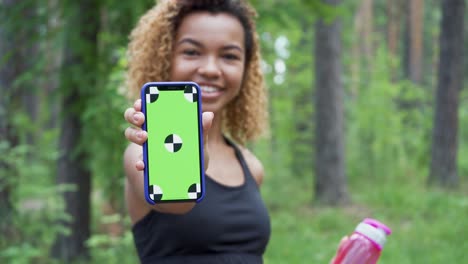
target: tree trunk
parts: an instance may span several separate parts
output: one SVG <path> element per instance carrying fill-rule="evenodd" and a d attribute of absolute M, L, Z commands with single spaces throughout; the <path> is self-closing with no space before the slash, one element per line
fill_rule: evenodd
<path fill-rule="evenodd" d="M 87 166 L 88 154 L 84 146 L 85 141 L 82 137 L 82 130 L 85 124 L 81 123 L 81 113 L 84 109 L 84 105 L 96 87 L 97 63 L 97 37 L 99 21 L 99 9 L 98 2 L 93 0 L 85 0 L 81 1 L 67 1 L 64 8 L 65 16 L 65 41 L 64 58 L 61 69 L 60 88 L 64 97 L 62 103 L 62 119 L 59 147 L 62 154 L 58 161 L 58 184 L 64 184 L 74 186 L 73 190 L 64 191 L 65 212 L 70 215 L 70 221 L 61 223 L 70 230 L 70 234 L 62 234 L 57 237 L 52 250 L 52 256 L 68 262 L 76 259 L 89 257 L 88 250 L 85 245 L 86 240 L 90 237 L 90 207 L 91 173 Z"/>
<path fill-rule="evenodd" d="M 441 27 L 438 81 L 436 96 L 436 101 L 432 145 L 432 154 L 430 174 L 428 180 L 430 184 L 437 184 L 442 186 L 455 187 L 458 183 L 457 163 L 458 137 L 458 114 L 459 92 L 462 87 L 463 73 L 463 49 L 467 47 L 463 47 L 463 20 L 465 5 L 465 0 L 444 0 L 442 3 L 442 16 Z"/>
<path fill-rule="evenodd" d="M 365 69 L 372 69 L 372 62 L 374 55 L 372 39 L 373 27 L 373 0 L 363 0 L 359 13 L 362 19 L 359 25 L 359 40 L 360 44 L 359 45 L 361 52 L 365 59 Z"/>
<path fill-rule="evenodd" d="M 36 126 L 38 120 L 39 106 L 39 96 L 40 88 L 36 87 L 36 84 L 40 78 L 34 77 L 22 78 L 27 72 L 33 76 L 41 73 L 36 64 L 40 64 L 39 49 L 39 41 L 40 41 L 38 32 L 39 28 L 38 23 L 41 22 L 38 15 L 36 15 L 38 4 L 34 1 L 29 1 L 27 5 L 21 10 L 19 14 L 22 19 L 29 21 L 29 23 L 23 24 L 19 33 L 19 42 L 17 48 L 20 47 L 18 57 L 16 57 L 16 62 L 21 70 L 18 70 L 18 77 L 24 80 L 18 83 L 22 91 L 21 101 L 22 109 L 32 125 L 31 127 L 25 130 L 26 144 L 33 146 L 39 139 Z M 34 153 L 28 153 L 28 160 L 25 162 L 32 162 Z"/>
<path fill-rule="evenodd" d="M 415 83 L 421 83 L 422 79 L 422 72 L 423 36 L 423 21 L 424 5 L 423 0 L 409 0 L 409 11 L 410 13 L 408 18 L 409 24 L 409 45 L 410 43 L 409 52 L 409 79 Z"/>
<path fill-rule="evenodd" d="M 407 26 L 405 32 L 403 62 L 405 77 L 417 84 L 421 83 L 422 79 L 422 66 L 423 44 L 423 0 L 411 0 L 406 3 L 406 24 Z"/>
<path fill-rule="evenodd" d="M 64 47 L 57 42 L 57 34 L 50 33 L 47 37 L 47 39 L 44 44 L 45 48 L 43 55 L 47 62 L 48 62 L 44 69 L 47 78 L 41 82 L 41 97 L 45 99 L 47 105 L 41 107 L 45 108 L 48 114 L 47 122 L 43 124 L 43 130 L 51 129 L 59 127 L 58 121 L 60 117 L 60 104 L 58 103 L 59 99 L 57 94 L 57 90 L 60 84 L 60 73 L 59 69 L 62 61 L 63 51 Z M 59 3 L 60 0 L 47 0 L 47 27 L 51 32 L 55 32 L 59 31 L 61 21 Z"/>
<path fill-rule="evenodd" d="M 355 38 L 353 42 L 352 49 L 351 76 L 351 85 L 350 89 L 353 95 L 357 96 L 359 87 L 367 80 L 362 80 L 362 76 L 368 76 L 368 72 L 373 68 L 372 61 L 374 54 L 372 37 L 373 27 L 373 0 L 363 0 L 360 5 L 354 17 L 354 32 Z"/>
<path fill-rule="evenodd" d="M 323 19 L 319 19 L 316 25 L 315 47 L 316 103 L 316 153 L 315 166 L 316 170 L 315 191 L 316 199 L 320 202 L 327 204 L 334 205 L 343 204 L 348 202 L 349 198 L 345 173 L 344 155 L 343 108 L 343 94 L 341 55 L 341 24 L 338 18 L 331 23 L 326 23 Z M 340 0 L 325 0 L 327 4 L 337 5 Z"/>
<path fill-rule="evenodd" d="M 313 165 L 310 161 L 313 157 L 313 147 L 314 143 L 313 128 L 314 124 L 310 121 L 313 117 L 313 107 L 310 103 L 313 99 L 313 83 L 311 82 L 304 85 L 295 80 L 291 84 L 298 87 L 294 91 L 294 103 L 292 107 L 292 112 L 296 117 L 292 120 L 295 128 L 295 135 L 292 136 L 291 149 L 293 158 L 291 162 L 291 170 L 294 176 L 302 178 L 305 177 L 310 177 L 313 173 Z M 310 27 L 311 23 L 307 21 L 301 21 L 301 27 L 304 34 L 302 35 L 297 47 L 300 52 L 310 50 L 312 40 L 313 28 Z M 288 69 L 289 74 L 296 75 L 312 67 L 312 55 L 310 61 L 298 64 L 296 63 Z"/>
<path fill-rule="evenodd" d="M 398 55 L 401 38 L 402 14 L 404 9 L 404 5 L 402 0 L 387 0 L 387 15 L 388 19 L 387 26 L 387 44 L 390 56 L 393 58 L 397 58 Z M 390 65 L 390 71 L 391 80 L 396 80 L 398 75 L 397 73 L 397 69 L 394 65 Z"/>

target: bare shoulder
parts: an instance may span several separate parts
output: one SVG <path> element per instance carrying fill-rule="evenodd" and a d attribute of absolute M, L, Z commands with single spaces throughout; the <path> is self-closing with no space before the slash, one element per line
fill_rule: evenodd
<path fill-rule="evenodd" d="M 264 169 L 263 165 L 259 159 L 249 150 L 247 148 L 240 146 L 240 149 L 252 174 L 258 185 L 259 186 L 262 184 L 264 176 Z"/>

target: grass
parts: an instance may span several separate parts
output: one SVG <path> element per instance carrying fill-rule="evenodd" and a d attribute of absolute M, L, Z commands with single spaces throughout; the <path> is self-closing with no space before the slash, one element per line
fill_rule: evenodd
<path fill-rule="evenodd" d="M 415 176 L 371 180 L 362 178 L 350 179 L 349 189 L 353 203 L 344 207 L 326 207 L 312 203 L 313 192 L 312 180 L 293 178 L 286 180 L 284 176 L 270 176 L 265 182 L 262 191 L 271 216 L 272 235 L 264 259 L 266 264 L 329 263 L 342 237 L 350 233 L 364 217 L 373 217 L 382 221 L 392 228 L 393 233 L 389 237 L 378 264 L 419 264 L 460 263 L 468 257 L 468 244 L 465 240 L 468 229 L 468 186 L 466 177 L 461 179 L 462 183 L 458 190 L 452 191 L 426 187 L 424 178 Z M 93 263 L 136 263 L 137 259 L 131 235 L 129 231 L 119 238 L 95 237 L 92 248 Z"/>
<path fill-rule="evenodd" d="M 468 245 L 465 238 L 468 231 L 468 189 L 466 183 L 461 185 L 457 191 L 450 191 L 426 187 L 424 179 L 415 177 L 404 179 L 396 177 L 392 179 L 369 180 L 357 179 L 351 182 L 350 189 L 353 201 L 351 205 L 340 208 L 321 207 L 312 204 L 312 185 L 305 180 L 290 179 L 285 187 L 279 191 L 279 196 L 288 201 L 279 206 L 277 201 L 269 204 L 272 221 L 272 237 L 265 256 L 265 264 L 284 263 L 329 263 L 341 238 L 352 231 L 362 218 L 373 217 L 382 221 L 392 228 L 393 234 L 389 237 L 379 262 L 380 264 L 391 263 L 405 264 L 460 263 L 468 257 Z M 265 200 L 270 201 L 274 192 L 268 189 L 272 186 L 266 183 Z"/>
<path fill-rule="evenodd" d="M 270 212 L 272 231 L 271 239 L 264 257 L 266 264 L 300 263 L 328 263 L 334 254 L 340 240 L 345 235 L 351 233 L 360 220 L 366 217 L 373 217 L 382 221 L 392 228 L 393 234 L 389 237 L 380 260 L 378 264 L 419 264 L 460 263 L 468 258 L 468 244 L 465 239 L 468 232 L 468 177 L 462 175 L 460 179 L 461 183 L 458 189 L 450 191 L 426 186 L 423 172 L 404 175 L 369 178 L 349 176 L 349 191 L 353 202 L 347 207 L 325 207 L 313 203 L 313 188 L 312 177 L 308 178 L 294 176 L 286 171 L 276 170 L 273 172 L 267 171 L 262 193 Z M 93 206 L 93 235 L 88 244 L 91 249 L 92 260 L 86 263 L 138 263 L 129 224 L 127 215 L 103 215 L 100 199 L 95 199 Z M 57 218 L 56 199 L 51 199 L 46 209 L 35 213 L 29 212 L 19 223 L 23 226 L 24 238 L 21 243 L 10 244 L 6 250 L 0 250 L 0 262 L 15 263 L 53 263 L 48 256 L 48 249 L 53 240 L 53 220 Z M 111 236 L 99 226 L 117 221 L 124 226 L 124 232 L 119 235 Z"/>

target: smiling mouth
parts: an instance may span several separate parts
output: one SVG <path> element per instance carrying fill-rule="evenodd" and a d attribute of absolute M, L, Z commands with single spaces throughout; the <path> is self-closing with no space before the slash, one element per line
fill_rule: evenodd
<path fill-rule="evenodd" d="M 221 90 L 215 87 L 209 86 L 202 86 L 200 87 L 202 92 L 203 93 L 208 94 L 215 93 L 220 91 Z"/>

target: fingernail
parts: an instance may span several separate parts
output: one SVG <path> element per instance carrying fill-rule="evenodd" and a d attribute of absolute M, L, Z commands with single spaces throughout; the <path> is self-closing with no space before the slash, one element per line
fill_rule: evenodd
<path fill-rule="evenodd" d="M 136 133 L 137 138 L 140 139 L 142 138 L 142 132 L 140 131 Z"/>
<path fill-rule="evenodd" d="M 133 120 L 136 121 L 140 120 L 139 119 L 138 115 L 136 114 L 133 115 Z"/>

